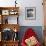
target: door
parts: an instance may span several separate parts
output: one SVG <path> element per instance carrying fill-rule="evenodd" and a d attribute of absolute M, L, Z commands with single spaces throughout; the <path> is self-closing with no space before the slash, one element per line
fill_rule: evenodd
<path fill-rule="evenodd" d="M 44 12 L 44 38 L 45 46 L 46 46 L 46 0 L 43 0 L 43 4 Z"/>
<path fill-rule="evenodd" d="M 46 26 L 46 0 L 43 0 L 43 4 L 44 12 L 44 26 Z"/>

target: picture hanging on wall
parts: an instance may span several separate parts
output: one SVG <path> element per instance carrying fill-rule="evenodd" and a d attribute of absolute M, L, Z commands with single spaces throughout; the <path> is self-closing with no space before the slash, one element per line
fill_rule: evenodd
<path fill-rule="evenodd" d="M 28 20 L 35 20 L 36 18 L 36 8 L 34 7 L 26 7 L 25 10 L 25 18 Z"/>

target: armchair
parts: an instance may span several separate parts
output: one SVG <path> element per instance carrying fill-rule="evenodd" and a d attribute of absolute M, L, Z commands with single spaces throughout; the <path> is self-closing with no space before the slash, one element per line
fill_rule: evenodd
<path fill-rule="evenodd" d="M 30 29 L 27 29 L 25 33 L 23 38 L 22 39 L 21 46 L 41 46 L 41 45 L 38 39 L 37 40 L 37 35 L 32 28 L 28 28 Z"/>

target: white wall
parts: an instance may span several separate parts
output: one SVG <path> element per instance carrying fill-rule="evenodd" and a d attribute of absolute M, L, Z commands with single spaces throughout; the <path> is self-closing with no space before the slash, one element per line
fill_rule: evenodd
<path fill-rule="evenodd" d="M 21 7 L 20 10 L 20 19 L 19 17 L 20 23 L 19 24 L 23 26 L 43 26 L 43 11 L 42 0 L 23 0 L 25 1 L 22 0 L 21 1 L 17 1 L 19 2 Z M 36 9 L 36 20 L 25 20 L 25 7 L 35 7 Z"/>
<path fill-rule="evenodd" d="M 3 7 L 7 7 L 14 6 L 15 5 L 14 1 L 16 0 L 0 0 L 0 6 Z"/>
<path fill-rule="evenodd" d="M 18 4 L 19 8 L 20 6 L 19 15 L 20 15 L 19 18 L 19 24 L 22 26 L 43 26 L 43 11 L 42 0 L 17 0 Z M 36 9 L 36 20 L 26 20 L 25 17 L 25 7 L 35 7 Z M 3 6 L 1 7 L 6 6 L 15 6 L 15 5 L 14 1 L 16 0 L 0 0 L 0 6 Z"/>

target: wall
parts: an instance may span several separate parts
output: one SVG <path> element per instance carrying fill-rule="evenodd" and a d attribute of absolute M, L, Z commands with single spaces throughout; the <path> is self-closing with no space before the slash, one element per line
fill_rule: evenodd
<path fill-rule="evenodd" d="M 17 1 L 20 2 L 21 8 L 20 9 L 21 11 L 20 11 L 20 18 L 19 19 L 20 21 L 19 22 L 20 25 L 22 25 L 22 26 L 42 26 L 43 25 L 43 10 L 42 9 L 43 9 L 43 6 L 42 6 L 42 0 L 31 0 L 31 1 L 29 0 L 29 1 L 28 0 L 24 0 L 25 1 L 21 0 L 21 1 Z M 25 11 L 25 7 L 35 7 L 36 8 L 36 20 L 25 20 L 25 13 L 26 11 Z M 20 19 L 21 19 L 21 20 Z"/>
<path fill-rule="evenodd" d="M 43 26 L 44 22 L 43 24 L 43 11 L 42 0 L 28 0 L 30 1 L 26 0 L 20 0 L 22 1 L 18 0 L 17 1 L 19 8 L 20 6 L 19 15 L 20 15 L 19 18 L 19 22 L 20 26 Z M 35 7 L 36 9 L 36 20 L 26 20 L 25 18 L 25 14 L 26 10 L 25 12 L 25 7 Z M 0 6 L 4 7 L 5 5 L 5 7 L 9 6 L 7 7 L 11 6 L 15 6 L 15 5 L 14 1 L 16 0 L 8 0 L 10 1 L 6 0 L 0 0 Z"/>
<path fill-rule="evenodd" d="M 13 2 L 16 0 L 0 0 L 0 6 L 3 7 L 7 7 L 14 6 L 15 3 Z"/>

